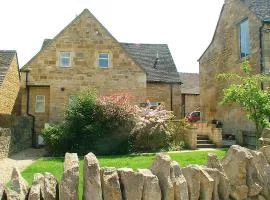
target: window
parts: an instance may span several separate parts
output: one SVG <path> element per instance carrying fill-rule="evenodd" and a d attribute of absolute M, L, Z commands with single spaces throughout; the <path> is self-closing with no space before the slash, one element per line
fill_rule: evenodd
<path fill-rule="evenodd" d="M 76 97 L 75 95 L 71 95 L 70 97 L 69 95 L 69 105 L 71 105 L 74 101 Z"/>
<path fill-rule="evenodd" d="M 250 21 L 246 20 L 240 23 L 240 35 L 239 33 L 240 39 L 239 37 L 240 43 L 240 58 L 244 58 L 250 55 L 250 45 L 249 28 L 249 22 Z"/>
<path fill-rule="evenodd" d="M 107 53 L 100 53 L 98 56 L 98 66 L 101 68 L 108 68 L 109 66 L 109 54 Z"/>
<path fill-rule="evenodd" d="M 45 112 L 45 96 L 41 95 L 37 95 L 36 97 L 35 112 L 39 113 L 44 112 Z"/>
<path fill-rule="evenodd" d="M 71 65 L 71 53 L 69 52 L 61 52 L 60 55 L 60 67 L 70 67 Z"/>

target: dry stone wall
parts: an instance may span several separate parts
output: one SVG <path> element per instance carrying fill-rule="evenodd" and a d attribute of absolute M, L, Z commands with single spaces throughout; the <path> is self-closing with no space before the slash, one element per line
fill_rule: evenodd
<path fill-rule="evenodd" d="M 129 168 L 100 168 L 99 163 L 94 154 L 90 153 L 86 155 L 84 159 L 83 190 L 83 200 L 185 200 L 270 200 L 270 159 L 269 154 L 270 150 L 270 146 L 266 146 L 256 152 L 234 144 L 229 150 L 226 156 L 220 162 L 215 154 L 209 154 L 206 166 L 191 165 L 184 168 L 180 168 L 179 164 L 171 159 L 169 155 L 164 153 L 158 153 L 150 169 L 139 169 L 137 172 Z M 40 174 L 38 173 L 34 175 L 32 187 L 30 187 L 20 174 L 16 167 L 13 171 L 11 179 L 11 187 L 7 188 L 0 184 L 0 200 L 53 200 L 57 199 L 70 200 L 75 200 L 79 199 L 79 161 L 77 155 L 73 153 L 67 153 L 65 157 L 64 168 L 64 172 L 60 183 L 58 183 L 55 177 L 49 173 Z"/>

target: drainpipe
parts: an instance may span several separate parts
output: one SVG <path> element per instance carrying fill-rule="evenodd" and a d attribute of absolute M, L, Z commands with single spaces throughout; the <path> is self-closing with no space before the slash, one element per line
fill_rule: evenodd
<path fill-rule="evenodd" d="M 264 26 L 264 22 L 262 22 L 262 26 L 259 28 L 260 36 L 260 58 L 261 56 L 260 60 L 261 74 L 264 73 L 264 65 L 263 61 L 264 63 L 263 46 L 263 42 L 262 40 L 263 34 L 262 30 Z M 264 87 L 263 82 L 261 82 L 261 88 L 263 91 Z"/>
<path fill-rule="evenodd" d="M 171 111 L 173 111 L 173 86 L 174 85 L 170 84 L 170 101 L 171 107 Z"/>
<path fill-rule="evenodd" d="M 29 113 L 30 103 L 30 86 L 28 84 L 28 73 L 31 71 L 27 69 L 28 70 L 23 71 L 26 73 L 26 87 L 27 97 L 26 110 L 26 114 L 32 118 L 32 147 L 37 148 L 37 140 L 35 132 L 35 116 Z"/>

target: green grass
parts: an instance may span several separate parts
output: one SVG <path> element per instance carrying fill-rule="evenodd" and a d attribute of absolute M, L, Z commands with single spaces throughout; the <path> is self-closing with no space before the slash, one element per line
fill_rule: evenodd
<path fill-rule="evenodd" d="M 133 168 L 135 170 L 142 168 L 149 168 L 151 165 L 155 157 L 155 154 L 149 154 L 145 155 L 134 155 L 112 156 L 97 156 L 101 167 L 114 167 L 118 168 L 125 167 Z M 22 176 L 30 183 L 32 183 L 33 174 L 38 173 L 49 172 L 53 174 L 60 181 L 63 171 L 63 166 L 64 158 L 41 158 L 35 162 L 22 172 Z M 184 167 L 190 164 L 197 164 L 202 165 L 206 164 L 207 160 L 207 154 L 210 152 L 215 153 L 220 160 L 224 156 L 228 149 L 221 149 L 214 151 L 195 151 L 189 152 L 169 153 L 172 159 L 176 161 L 180 164 L 180 167 Z M 83 173 L 83 157 L 80 157 L 80 197 L 82 193 L 83 179 L 82 175 Z"/>

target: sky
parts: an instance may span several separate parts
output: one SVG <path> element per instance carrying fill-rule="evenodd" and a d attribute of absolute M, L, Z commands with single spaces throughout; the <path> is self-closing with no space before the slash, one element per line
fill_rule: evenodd
<path fill-rule="evenodd" d="M 52 38 L 57 34 L 78 15 L 86 8 L 90 10 L 95 16 L 109 31 L 119 42 L 144 43 L 155 43 L 168 44 L 177 68 L 181 72 L 199 73 L 199 68 L 198 59 L 210 43 L 212 39 L 218 19 L 224 0 L 138 0 L 36 0 L 13 0 L 3 1 L 0 2 L 0 50 L 17 50 L 20 68 L 35 55 L 40 50 L 42 43 L 45 38 Z"/>

